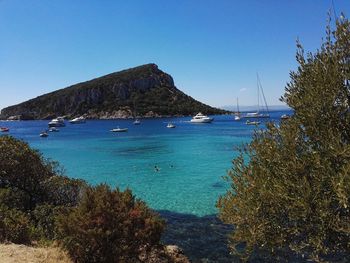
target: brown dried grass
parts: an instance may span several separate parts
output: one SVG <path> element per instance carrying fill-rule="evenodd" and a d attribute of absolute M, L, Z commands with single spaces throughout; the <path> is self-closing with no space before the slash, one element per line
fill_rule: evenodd
<path fill-rule="evenodd" d="M 0 263 L 73 263 L 73 261 L 68 257 L 67 253 L 63 251 L 59 248 L 54 246 L 48 247 L 32 247 L 23 245 L 9 244 L 0 244 Z"/>

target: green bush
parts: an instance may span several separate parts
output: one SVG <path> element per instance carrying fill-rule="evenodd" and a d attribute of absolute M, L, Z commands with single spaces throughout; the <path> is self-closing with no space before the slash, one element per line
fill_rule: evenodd
<path fill-rule="evenodd" d="M 87 184 L 83 180 L 72 179 L 62 176 L 62 168 L 55 162 L 44 159 L 42 155 L 38 151 L 31 149 L 27 143 L 8 136 L 0 136 L 0 206 L 7 207 L 6 213 L 2 215 L 3 222 L 7 222 L 2 228 L 2 236 L 11 236 L 10 240 L 28 242 L 27 238 L 12 238 L 13 235 L 24 236 L 26 229 L 20 227 L 16 228 L 18 222 L 18 227 L 25 217 L 31 226 L 32 236 L 27 236 L 36 239 L 52 239 L 55 235 L 55 221 L 56 216 L 67 208 L 72 207 L 77 205 Z M 15 220 L 13 225 L 9 225 L 10 220 Z M 6 232 L 11 231 L 11 233 Z"/>
<path fill-rule="evenodd" d="M 30 242 L 31 236 L 31 229 L 30 222 L 27 216 L 22 212 L 16 209 L 11 209 L 4 205 L 0 205 L 0 242 L 7 242 L 20 243 L 25 244 Z"/>
<path fill-rule="evenodd" d="M 39 205 L 31 212 L 30 216 L 31 222 L 35 227 L 33 230 L 33 237 L 36 240 L 47 241 L 51 240 L 55 240 L 57 235 L 57 220 L 59 216 L 67 215 L 69 208 L 62 206 L 57 206 L 46 204 L 42 204 L 44 205 Z"/>
<path fill-rule="evenodd" d="M 0 242 L 28 243 L 32 241 L 47 242 L 58 239 L 76 262 L 115 262 L 137 260 L 138 256 L 159 245 L 160 236 L 164 228 L 164 222 L 146 206 L 145 202 L 135 199 L 130 190 L 122 192 L 117 189 L 112 191 L 108 186 L 102 185 L 95 187 L 88 187 L 84 181 L 63 177 L 59 166 L 54 162 L 45 160 L 39 152 L 30 148 L 27 143 L 4 135 L 0 140 Z"/>
<path fill-rule="evenodd" d="M 346 18 L 337 21 L 337 29 L 332 33 L 328 27 L 325 42 L 315 54 L 304 55 L 302 47 L 298 45 L 297 59 L 299 66 L 297 71 L 291 73 L 291 81 L 288 85 L 283 99 L 294 111 L 293 118 L 278 125 L 269 124 L 266 131 L 257 132 L 252 141 L 240 157 L 234 160 L 234 166 L 227 178 L 232 185 L 226 194 L 219 199 L 218 204 L 221 220 L 234 225 L 235 229 L 230 238 L 232 251 L 248 258 L 255 249 L 267 251 L 272 255 L 284 251 L 293 251 L 307 259 L 319 261 L 331 261 L 339 257 L 349 257 L 350 253 L 350 93 L 350 24 Z M 239 244 L 245 245 L 243 250 Z"/>
<path fill-rule="evenodd" d="M 82 180 L 69 178 L 65 176 L 59 175 L 61 176 L 53 176 L 46 180 L 44 186 L 47 194 L 45 202 L 51 204 L 55 206 L 59 206 L 72 207 L 77 205 L 82 196 L 84 190 L 87 186 L 86 182 Z"/>
<path fill-rule="evenodd" d="M 25 210 L 24 208 L 24 204 L 28 203 L 27 195 L 25 195 L 25 193 L 17 189 L 15 190 L 17 191 L 13 191 L 12 188 L 0 188 L 0 205 L 5 205 L 8 207 L 16 209 L 23 211 Z"/>
<path fill-rule="evenodd" d="M 67 250 L 72 258 L 77 262 L 127 262 L 138 257 L 141 252 L 159 244 L 160 237 L 164 227 L 162 220 L 156 215 L 142 202 L 136 199 L 129 189 L 123 192 L 117 189 L 112 190 L 106 185 L 100 185 L 98 186 L 89 188 L 85 193 L 79 205 L 75 208 L 66 216 L 60 216 L 58 224 L 58 231 L 61 238 L 61 243 Z"/>
<path fill-rule="evenodd" d="M 0 139 L 0 188 L 9 188 L 14 192 L 19 192 L 21 196 L 26 196 L 22 199 L 24 210 L 33 210 L 37 204 L 43 203 L 49 194 L 45 189 L 45 181 L 51 177 L 56 175 L 58 171 L 56 163 L 45 160 L 39 152 L 30 148 L 28 144 L 9 136 L 2 136 Z"/>

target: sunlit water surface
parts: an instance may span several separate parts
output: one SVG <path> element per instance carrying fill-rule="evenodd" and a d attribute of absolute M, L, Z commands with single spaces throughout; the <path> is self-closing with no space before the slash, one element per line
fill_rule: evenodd
<path fill-rule="evenodd" d="M 28 121 L 0 122 L 0 126 L 6 126 L 10 128 L 10 135 L 20 138 L 27 142 L 33 147 L 40 150 L 46 157 L 57 161 L 65 168 L 66 176 L 83 179 L 92 184 L 107 183 L 113 187 L 117 186 L 123 189 L 130 188 L 137 197 L 147 202 L 150 207 L 160 211 L 169 221 L 182 227 L 188 231 L 189 227 L 187 223 L 204 216 L 216 214 L 217 210 L 215 204 L 219 196 L 225 193 L 227 185 L 222 178 L 232 166 L 231 160 L 238 155 L 237 147 L 241 146 L 251 140 L 255 126 L 245 124 L 246 118 L 235 122 L 232 115 L 215 116 L 214 122 L 210 124 L 194 124 L 189 122 L 190 118 L 174 118 L 142 119 L 141 125 L 133 125 L 133 120 L 89 120 L 84 124 L 73 125 L 68 123 L 57 132 L 51 132 L 47 138 L 40 138 L 38 133 L 47 128 L 48 121 Z M 278 122 L 281 115 L 286 112 L 276 111 L 271 113 L 271 121 Z M 122 133 L 113 133 L 109 131 L 119 126 L 128 128 L 128 132 Z M 172 238 L 182 238 L 170 228 L 168 237 L 170 243 Z M 165 128 L 169 121 L 176 125 L 175 129 Z M 259 128 L 265 128 L 263 119 Z M 195 238 L 201 238 L 199 232 Z M 207 218 L 203 222 L 209 224 Z M 205 226 L 203 232 L 208 230 Z"/>

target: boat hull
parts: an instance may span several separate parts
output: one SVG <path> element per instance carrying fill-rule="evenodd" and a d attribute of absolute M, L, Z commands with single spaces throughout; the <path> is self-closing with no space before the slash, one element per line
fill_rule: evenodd
<path fill-rule="evenodd" d="M 191 119 L 191 121 L 189 122 L 196 123 L 210 123 L 215 119 L 211 118 L 208 118 L 204 119 Z"/>
<path fill-rule="evenodd" d="M 66 125 L 64 123 L 56 122 L 52 122 L 48 123 L 48 126 L 51 127 L 63 127 Z"/>
<path fill-rule="evenodd" d="M 268 114 L 253 114 L 251 115 L 246 115 L 242 117 L 244 118 L 270 118 L 270 115 Z"/>
<path fill-rule="evenodd" d="M 115 129 L 109 130 L 112 132 L 126 132 L 129 130 L 126 128 L 121 128 L 119 129 Z"/>
<path fill-rule="evenodd" d="M 81 124 L 85 123 L 85 119 L 84 121 L 75 121 L 71 120 L 73 121 L 68 121 L 72 124 Z"/>

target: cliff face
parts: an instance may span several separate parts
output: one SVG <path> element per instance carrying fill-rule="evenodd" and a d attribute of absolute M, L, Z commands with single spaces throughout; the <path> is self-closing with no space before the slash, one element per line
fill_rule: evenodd
<path fill-rule="evenodd" d="M 148 64 L 114 73 L 85 82 L 79 83 L 66 88 L 49 93 L 16 105 L 5 108 L 1 111 L 1 118 L 6 119 L 12 116 L 16 116 L 21 119 L 47 119 L 59 116 L 65 116 L 72 117 L 84 115 L 89 118 L 103 118 L 107 119 L 114 118 L 126 118 L 135 116 L 146 117 L 188 115 L 193 115 L 200 111 L 207 114 L 220 114 L 225 112 L 199 102 L 188 96 L 176 88 L 173 80 L 171 76 L 158 69 L 157 65 L 153 64 Z"/>

